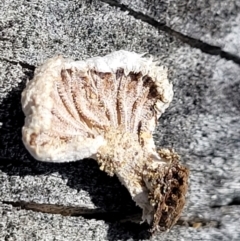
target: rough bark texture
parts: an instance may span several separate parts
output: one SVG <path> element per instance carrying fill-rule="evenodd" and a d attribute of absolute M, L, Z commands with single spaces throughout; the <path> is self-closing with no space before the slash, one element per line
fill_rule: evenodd
<path fill-rule="evenodd" d="M 156 234 L 151 240 L 239 240 L 240 200 L 240 94 L 239 7 L 239 1 L 225 1 L 221 4 L 216 1 L 181 1 L 181 7 L 179 1 L 115 1 L 111 0 L 93 1 L 54 1 L 50 0 L 28 1 L 5 0 L 0 2 L 0 129 L 0 240 L 149 240 L 148 226 L 128 222 L 139 218 L 140 209 L 136 208 L 128 193 L 115 177 L 110 177 L 101 171 L 93 159 L 63 164 L 43 163 L 33 160 L 23 146 L 21 139 L 21 129 L 24 119 L 20 103 L 21 93 L 25 86 L 27 80 L 32 78 L 34 69 L 47 58 L 60 54 L 73 59 L 83 59 L 98 55 L 103 55 L 119 49 L 124 49 L 141 53 L 148 52 L 170 69 L 169 76 L 174 86 L 174 99 L 166 113 L 161 117 L 154 139 L 158 147 L 172 147 L 181 155 L 181 159 L 190 168 L 190 189 L 188 193 L 186 208 L 179 221 L 169 232 Z"/>

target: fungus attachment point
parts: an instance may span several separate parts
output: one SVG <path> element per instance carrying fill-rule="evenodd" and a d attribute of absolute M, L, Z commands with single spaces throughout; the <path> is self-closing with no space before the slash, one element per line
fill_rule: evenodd
<path fill-rule="evenodd" d="M 64 59 L 60 56 L 50 59 L 36 69 L 33 80 L 28 83 L 22 94 L 22 107 L 25 114 L 25 124 L 22 129 L 23 141 L 25 146 L 34 158 L 41 161 L 52 162 L 66 162 L 79 160 L 85 158 L 93 158 L 99 163 L 100 169 L 111 175 L 117 175 L 122 184 L 127 188 L 136 204 L 142 208 L 143 212 L 142 219 L 152 225 L 152 231 L 169 229 L 177 220 L 184 206 L 188 179 L 188 170 L 179 163 L 179 157 L 173 150 L 167 149 L 157 150 L 154 144 L 152 133 L 157 125 L 157 120 L 170 104 L 173 96 L 172 84 L 167 80 L 167 69 L 158 65 L 150 59 L 144 58 L 138 54 L 121 50 L 103 57 L 96 57 L 81 61 L 73 61 Z"/>

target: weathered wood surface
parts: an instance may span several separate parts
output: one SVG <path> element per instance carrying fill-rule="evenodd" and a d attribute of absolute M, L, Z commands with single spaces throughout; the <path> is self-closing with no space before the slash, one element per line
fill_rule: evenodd
<path fill-rule="evenodd" d="M 97 164 L 92 160 L 85 160 L 73 163 L 60 164 L 42 163 L 33 160 L 22 145 L 21 138 L 21 129 L 24 119 L 20 103 L 20 96 L 27 80 L 33 76 L 34 68 L 47 58 L 59 54 L 76 59 L 84 59 L 91 56 L 102 55 L 120 49 L 149 53 L 158 59 L 169 68 L 169 77 L 174 83 L 175 97 L 170 107 L 159 121 L 159 125 L 155 134 L 155 139 L 158 146 L 174 147 L 181 155 L 184 163 L 189 166 L 191 173 L 188 200 L 185 210 L 179 222 L 170 232 L 157 234 L 152 240 L 240 240 L 240 115 L 240 71 L 239 30 L 238 1 L 224 1 L 226 5 L 213 1 L 208 4 L 203 0 L 196 3 L 190 1 L 180 1 L 184 4 L 178 8 L 174 1 L 167 2 L 167 7 L 160 8 L 166 5 L 166 1 L 122 1 L 123 5 L 116 1 L 54 1 L 50 0 L 28 1 L 5 0 L 0 2 L 0 142 L 0 240 L 149 240 L 147 226 L 128 222 L 136 217 L 139 212 L 125 189 L 116 178 L 109 177 L 98 169 Z M 200 38 L 208 49 L 191 43 Z M 154 19 L 162 26 L 162 32 L 156 22 L 152 25 L 149 20 Z M 183 6 L 194 6 L 194 13 Z M 185 34 L 184 39 L 173 31 Z M 136 11 L 144 14 L 135 15 Z M 150 11 L 157 11 L 154 15 Z"/>
<path fill-rule="evenodd" d="M 222 48 L 222 50 L 232 54 L 239 55 L 240 47 L 240 1 L 236 0 L 219 1 L 211 0 L 200 0 L 202 1 L 194 0 L 177 1 L 165 0 L 102 0 L 114 6 L 118 6 L 124 9 L 132 9 L 139 18 L 151 21 L 154 24 L 159 26 L 166 30 L 170 27 L 169 31 L 172 30 L 192 38 L 192 43 L 196 40 L 200 40 L 207 44 L 212 45 L 211 49 L 199 43 L 199 47 L 203 47 L 206 51 L 210 50 L 212 54 L 216 54 L 221 50 L 217 48 L 213 48 L 213 46 Z M 150 19 L 156 20 L 158 23 L 155 22 Z"/>

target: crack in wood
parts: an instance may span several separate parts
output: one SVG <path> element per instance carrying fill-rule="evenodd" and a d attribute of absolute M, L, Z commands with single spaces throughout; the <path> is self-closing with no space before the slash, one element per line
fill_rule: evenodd
<path fill-rule="evenodd" d="M 0 58 L 1 61 L 5 61 L 14 65 L 18 65 L 19 64 L 23 69 L 27 69 L 33 71 L 34 71 L 36 67 L 33 65 L 29 64 L 25 62 L 17 61 L 10 60 L 6 58 Z"/>
<path fill-rule="evenodd" d="M 78 207 L 68 206 L 53 204 L 42 204 L 33 202 L 17 201 L 2 201 L 3 204 L 11 205 L 13 207 L 17 208 L 17 210 L 30 210 L 35 212 L 39 212 L 51 214 L 59 214 L 63 216 L 71 216 L 76 217 L 80 216 L 86 219 L 90 219 L 101 220 L 108 222 L 117 222 L 122 223 L 129 222 L 140 223 L 142 214 L 141 211 L 131 213 L 106 211 L 98 209 L 92 209 L 84 207 Z M 218 228 L 220 227 L 220 222 L 216 220 L 210 220 L 198 218 L 185 219 L 181 219 L 177 221 L 176 225 L 184 226 L 188 227 L 201 228 L 205 227 Z"/>
<path fill-rule="evenodd" d="M 53 214 L 59 214 L 63 216 L 71 216 L 75 217 L 82 216 L 83 218 L 90 219 L 102 220 L 110 222 L 118 221 L 121 222 L 126 222 L 130 221 L 135 222 L 140 222 L 141 220 L 141 210 L 137 213 L 126 213 L 122 212 L 106 211 L 99 209 L 92 209 L 85 207 L 81 207 L 67 206 L 55 204 L 42 204 L 33 202 L 17 201 L 16 202 L 12 201 L 2 201 L 3 204 L 11 205 L 12 206 L 19 209 L 19 208 L 23 210 L 30 210 L 35 212 L 39 212 Z"/>
<path fill-rule="evenodd" d="M 194 48 L 198 48 L 199 49 L 203 52 L 212 55 L 217 55 L 224 59 L 233 61 L 234 62 L 239 65 L 240 65 L 240 57 L 231 53 L 222 50 L 221 47 L 217 46 L 211 45 L 198 39 L 193 38 L 189 36 L 183 34 L 179 32 L 172 29 L 164 24 L 159 22 L 153 18 L 141 12 L 133 10 L 126 5 L 119 3 L 114 0 L 100 0 L 103 2 L 108 4 L 113 7 L 118 7 L 121 11 L 128 12 L 129 15 L 135 17 L 133 18 L 138 19 L 151 25 L 159 30 L 163 31 L 172 36 L 175 37 L 185 43 Z"/>
<path fill-rule="evenodd" d="M 224 207 L 233 206 L 240 206 L 240 197 L 237 197 L 233 198 L 230 202 L 225 205 L 215 205 L 209 206 L 213 209 L 216 209 Z"/>

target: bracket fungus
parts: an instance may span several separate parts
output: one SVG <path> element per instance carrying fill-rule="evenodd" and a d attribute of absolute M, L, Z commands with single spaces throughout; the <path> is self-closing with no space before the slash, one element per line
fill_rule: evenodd
<path fill-rule="evenodd" d="M 172 227 L 179 217 L 184 206 L 188 183 L 188 169 L 180 164 L 178 155 L 171 149 L 156 149 L 152 134 L 159 118 L 169 105 L 173 97 L 172 84 L 168 81 L 166 68 L 159 66 L 150 58 L 145 58 L 139 54 L 121 50 L 105 56 L 91 58 L 84 61 L 72 61 L 59 56 L 49 59 L 41 66 L 36 69 L 33 80 L 29 81 L 22 95 L 22 107 L 26 117 L 22 132 L 24 145 L 34 158 L 41 161 L 52 162 L 66 162 L 79 160 L 85 158 L 93 158 L 99 163 L 100 169 L 111 175 L 116 175 L 130 193 L 132 198 L 142 210 L 142 220 L 148 222 L 152 227 L 152 232 L 159 230 L 167 230 Z"/>

